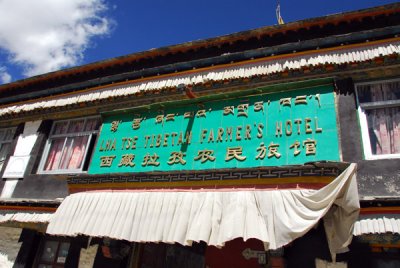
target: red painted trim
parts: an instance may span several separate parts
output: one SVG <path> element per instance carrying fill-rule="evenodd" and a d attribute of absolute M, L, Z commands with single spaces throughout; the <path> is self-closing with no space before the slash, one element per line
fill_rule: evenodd
<path fill-rule="evenodd" d="M 54 212 L 58 209 L 57 208 L 53 207 L 38 207 L 20 206 L 4 206 L 0 205 L 0 210 L 5 210 L 22 211 L 37 211 Z"/>
<path fill-rule="evenodd" d="M 381 214 L 400 214 L 400 207 L 369 207 L 365 208 L 361 208 L 360 210 L 360 214 L 362 215 Z"/>

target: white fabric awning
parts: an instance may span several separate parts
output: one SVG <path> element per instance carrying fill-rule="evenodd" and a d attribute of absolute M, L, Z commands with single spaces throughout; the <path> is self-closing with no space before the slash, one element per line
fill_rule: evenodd
<path fill-rule="evenodd" d="M 54 213 L 43 213 L 23 212 L 1 212 L 0 215 L 0 224 L 3 223 L 48 223 L 53 214 Z"/>
<path fill-rule="evenodd" d="M 393 215 L 387 214 L 389 215 L 383 215 L 379 216 L 375 215 L 370 216 L 368 215 L 363 216 L 355 223 L 354 230 L 354 235 L 357 236 L 369 234 L 376 234 L 393 233 L 400 234 L 400 215 L 396 214 L 391 214 Z"/>
<path fill-rule="evenodd" d="M 358 217 L 359 208 L 358 195 L 355 177 L 356 165 L 352 164 L 330 184 L 319 190 L 253 190 L 185 191 L 146 191 L 138 192 L 116 191 L 75 193 L 65 199 L 50 220 L 47 231 L 50 235 L 75 236 L 81 234 L 96 237 L 106 237 L 137 242 L 153 242 L 178 243 L 189 246 L 193 241 L 204 241 L 209 245 L 224 246 L 225 242 L 241 237 L 245 240 L 255 238 L 264 242 L 266 249 L 274 249 L 284 246 L 307 232 L 323 217 L 331 252 L 335 253 L 350 243 L 353 231 L 353 226 Z"/>

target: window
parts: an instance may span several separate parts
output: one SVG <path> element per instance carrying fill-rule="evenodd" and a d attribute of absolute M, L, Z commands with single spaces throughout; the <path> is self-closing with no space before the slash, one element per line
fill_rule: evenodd
<path fill-rule="evenodd" d="M 37 265 L 38 268 L 47 268 L 60 267 L 64 267 L 68 255 L 70 244 L 69 242 L 58 241 L 54 240 L 46 240 L 44 243 Z"/>
<path fill-rule="evenodd" d="M 10 152 L 11 147 L 11 143 L 13 139 L 16 129 L 15 127 L 11 128 L 6 128 L 0 129 L 0 170 L 1 170 L 6 159 Z"/>
<path fill-rule="evenodd" d="M 400 80 L 393 80 L 384 82 L 364 83 L 356 85 L 357 90 L 358 110 L 360 121 L 365 158 L 370 159 L 400 158 Z"/>
<path fill-rule="evenodd" d="M 94 141 L 99 129 L 100 123 L 100 118 L 96 117 L 89 117 L 70 120 L 56 121 L 53 125 L 44 152 L 39 168 L 39 173 L 78 173 L 87 170 L 86 158 L 93 146 Z"/>

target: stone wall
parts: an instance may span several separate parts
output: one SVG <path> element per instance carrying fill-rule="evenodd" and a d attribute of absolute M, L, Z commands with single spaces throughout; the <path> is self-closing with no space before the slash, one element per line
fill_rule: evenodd
<path fill-rule="evenodd" d="M 6 255 L 11 262 L 14 262 L 20 249 L 21 243 L 18 242 L 22 229 L 17 228 L 5 227 L 0 227 L 0 253 Z"/>

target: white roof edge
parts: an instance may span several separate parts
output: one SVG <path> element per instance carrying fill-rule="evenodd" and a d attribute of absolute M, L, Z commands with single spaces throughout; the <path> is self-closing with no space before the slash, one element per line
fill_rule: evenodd
<path fill-rule="evenodd" d="M 295 54 L 289 58 L 267 58 L 261 61 L 246 63 L 229 67 L 209 70 L 169 77 L 151 79 L 146 81 L 134 82 L 130 84 L 116 85 L 88 92 L 79 93 L 56 97 L 44 100 L 40 99 L 34 102 L 18 104 L 11 104 L 0 109 L 0 116 L 25 112 L 29 112 L 37 109 L 57 107 L 114 97 L 131 96 L 140 91 L 146 91 L 161 90 L 167 88 L 175 87 L 183 83 L 187 85 L 192 85 L 205 83 L 209 81 L 221 81 L 239 78 L 250 78 L 256 76 L 260 76 L 269 75 L 286 71 L 292 71 L 299 70 L 306 67 L 315 67 L 328 64 L 337 65 L 366 62 L 382 56 L 386 56 L 396 54 L 400 54 L 400 41 L 395 40 L 386 43 L 372 44 L 366 43 L 363 47 L 358 46 L 346 48 L 339 47 L 336 49 L 331 49 Z"/>

